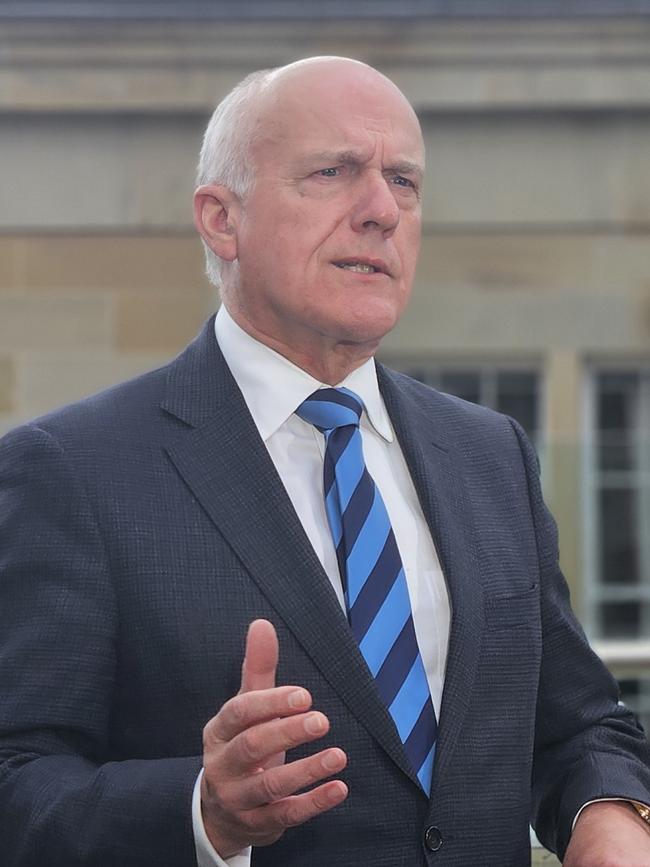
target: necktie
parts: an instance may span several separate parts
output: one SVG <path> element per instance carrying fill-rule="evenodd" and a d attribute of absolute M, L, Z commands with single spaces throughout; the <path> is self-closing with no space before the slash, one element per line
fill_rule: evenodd
<path fill-rule="evenodd" d="M 295 410 L 300 417 L 316 426 L 325 435 L 324 486 L 325 505 L 343 583 L 350 625 L 382 698 L 389 710 L 414 771 L 427 794 L 430 788 L 437 732 L 437 723 L 423 664 L 418 650 L 406 580 L 399 552 L 387 512 L 379 491 L 365 466 L 359 425 L 363 404 L 355 393 L 345 388 L 326 388 L 316 391 Z"/>

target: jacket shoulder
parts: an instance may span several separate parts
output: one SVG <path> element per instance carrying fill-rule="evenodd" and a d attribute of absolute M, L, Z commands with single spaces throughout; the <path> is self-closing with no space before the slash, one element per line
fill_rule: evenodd
<path fill-rule="evenodd" d="M 453 437 L 456 444 L 461 440 L 478 438 L 483 439 L 492 436 L 513 438 L 513 428 L 519 429 L 517 422 L 505 415 L 487 407 L 438 390 L 402 373 L 379 365 L 380 369 L 380 381 L 384 382 L 391 390 L 395 389 L 403 399 L 430 418 L 432 424 Z"/>
<path fill-rule="evenodd" d="M 205 324 L 195 339 L 176 357 L 161 366 L 36 418 L 5 435 L 14 440 L 39 429 L 58 440 L 63 447 L 75 445 L 88 449 L 93 443 L 117 446 L 117 441 L 121 439 L 136 443 L 145 438 L 150 439 L 157 422 L 170 418 L 163 407 L 172 381 L 181 380 L 175 384 L 180 391 L 187 391 L 187 380 L 192 380 L 199 371 L 210 376 L 214 360 L 211 354 L 216 351 L 216 342 L 213 338 L 213 316 Z"/>
<path fill-rule="evenodd" d="M 100 441 L 122 429 L 133 430 L 143 423 L 145 418 L 158 411 L 164 392 L 169 366 L 167 364 L 159 368 L 142 374 L 40 416 L 9 432 L 8 437 L 15 437 L 28 430 L 39 429 L 49 434 L 64 445 L 79 439 L 90 443 L 90 437 Z"/>

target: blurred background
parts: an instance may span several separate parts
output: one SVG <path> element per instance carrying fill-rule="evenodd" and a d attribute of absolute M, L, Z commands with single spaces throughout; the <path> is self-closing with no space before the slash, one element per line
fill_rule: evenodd
<path fill-rule="evenodd" d="M 428 158 L 422 257 L 412 307 L 383 347 L 382 359 L 430 384 L 513 415 L 525 426 L 540 453 L 546 497 L 560 525 L 562 561 L 577 612 L 596 647 L 618 677 L 626 700 L 650 728 L 650 2 L 617 0 L 259 0 L 66 2 L 0 2 L 0 430 L 166 361 L 184 346 L 218 302 L 203 273 L 202 250 L 190 224 L 193 176 L 203 129 L 216 102 L 249 71 L 316 54 L 341 54 L 369 62 L 393 79 L 415 106 L 424 127 Z"/>

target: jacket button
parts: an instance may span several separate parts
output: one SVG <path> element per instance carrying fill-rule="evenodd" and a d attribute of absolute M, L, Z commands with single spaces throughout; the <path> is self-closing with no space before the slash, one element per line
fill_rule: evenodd
<path fill-rule="evenodd" d="M 434 826 L 430 826 L 425 830 L 424 839 L 425 847 L 432 852 L 438 851 L 441 847 L 443 843 L 443 838 L 439 829 Z"/>

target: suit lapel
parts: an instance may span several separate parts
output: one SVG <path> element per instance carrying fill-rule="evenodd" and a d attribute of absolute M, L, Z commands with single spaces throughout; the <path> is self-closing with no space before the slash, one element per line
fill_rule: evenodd
<path fill-rule="evenodd" d="M 210 321 L 202 334 L 171 367 L 164 409 L 187 424 L 167 444 L 167 452 L 183 479 L 271 604 L 339 696 L 402 770 L 412 778 L 404 752 L 386 708 L 382 703 L 330 583 L 306 535 L 242 397 L 219 350 Z"/>
<path fill-rule="evenodd" d="M 445 765 L 451 760 L 459 731 L 468 708 L 478 664 L 483 622 L 483 605 L 476 531 L 471 503 L 466 493 L 462 470 L 462 458 L 455 450 L 450 435 L 443 432 L 451 426 L 444 421 L 448 411 L 441 396 L 431 392 L 432 401 L 439 404 L 439 411 L 422 410 L 420 401 L 401 388 L 394 374 L 378 365 L 380 387 L 411 474 L 426 519 L 429 525 L 449 592 L 452 616 L 433 782 L 434 793 L 436 780 L 443 777 Z"/>

